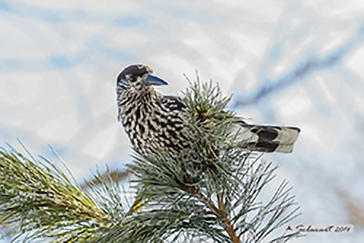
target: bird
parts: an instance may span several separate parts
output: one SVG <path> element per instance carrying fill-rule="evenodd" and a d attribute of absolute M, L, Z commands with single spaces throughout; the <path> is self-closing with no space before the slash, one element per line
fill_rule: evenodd
<path fill-rule="evenodd" d="M 135 64 L 125 67 L 117 77 L 116 93 L 117 95 L 118 120 L 121 122 L 134 150 L 143 153 L 152 150 L 162 150 L 177 154 L 184 149 L 188 148 L 189 144 L 183 129 L 187 129 L 181 116 L 184 111 L 185 106 L 181 97 L 161 94 L 156 91 L 154 87 L 157 86 L 169 85 L 166 81 L 153 74 L 153 70 L 148 66 L 143 64 Z M 248 124 L 244 121 L 240 119 L 239 124 L 251 135 L 252 140 L 246 143 L 246 148 L 252 151 L 267 152 L 292 153 L 293 146 L 301 130 L 297 127 Z"/>

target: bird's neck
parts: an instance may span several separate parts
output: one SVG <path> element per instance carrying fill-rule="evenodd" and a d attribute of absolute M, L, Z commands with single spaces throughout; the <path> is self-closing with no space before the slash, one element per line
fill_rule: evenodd
<path fill-rule="evenodd" d="M 149 104 L 155 102 L 156 98 L 157 100 L 158 95 L 153 86 L 144 86 L 146 87 L 142 87 L 139 91 L 138 89 L 134 94 L 131 95 L 135 96 L 135 100 L 140 104 Z"/>
<path fill-rule="evenodd" d="M 140 89 L 136 90 L 125 90 L 122 92 L 118 92 L 118 98 L 119 116 L 119 120 L 123 120 L 123 117 L 128 116 L 127 112 L 128 113 L 132 112 L 134 108 L 138 107 L 142 109 L 144 108 L 148 108 L 148 110 L 153 109 L 154 106 L 157 101 L 159 96 L 158 94 L 152 86 L 147 86 L 145 87 L 141 87 Z"/>

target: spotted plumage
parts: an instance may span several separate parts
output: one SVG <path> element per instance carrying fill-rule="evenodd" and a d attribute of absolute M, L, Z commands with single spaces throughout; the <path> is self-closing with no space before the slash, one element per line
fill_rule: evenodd
<path fill-rule="evenodd" d="M 142 65 L 132 65 L 125 68 L 119 75 L 117 79 L 117 94 L 118 118 L 121 122 L 135 150 L 142 152 L 151 149 L 161 149 L 177 153 L 182 149 L 188 147 L 187 139 L 185 138 L 183 133 L 184 125 L 180 115 L 183 110 L 184 106 L 178 97 L 172 96 L 164 96 L 156 92 L 153 86 L 160 85 L 168 85 L 165 81 L 153 75 L 153 71 L 148 66 Z M 290 153 L 297 138 L 300 130 L 294 127 L 280 127 L 274 126 L 252 125 L 247 124 L 241 120 L 240 124 L 249 132 L 250 141 L 246 146 L 252 150 L 267 152 L 277 152 Z"/>

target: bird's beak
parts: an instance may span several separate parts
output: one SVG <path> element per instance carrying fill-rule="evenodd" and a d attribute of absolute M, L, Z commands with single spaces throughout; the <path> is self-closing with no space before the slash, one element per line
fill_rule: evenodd
<path fill-rule="evenodd" d="M 163 85 L 167 85 L 169 84 L 165 81 L 157 77 L 150 74 L 149 73 L 146 81 L 147 84 L 152 85 L 156 85 L 158 86 Z"/>

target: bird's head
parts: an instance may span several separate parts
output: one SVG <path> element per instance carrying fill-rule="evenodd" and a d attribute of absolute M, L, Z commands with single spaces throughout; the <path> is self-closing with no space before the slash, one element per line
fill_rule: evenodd
<path fill-rule="evenodd" d="M 131 65 L 125 68 L 119 75 L 117 79 L 117 85 L 116 89 L 117 93 L 118 115 L 118 119 L 121 120 L 121 117 L 126 107 L 130 106 L 132 107 L 138 105 L 142 103 L 147 103 L 152 101 L 157 95 L 156 91 L 154 90 L 153 86 L 167 85 L 167 82 L 151 74 L 154 72 L 148 66 L 139 64 L 140 65 Z"/>
<path fill-rule="evenodd" d="M 150 89 L 154 86 L 167 85 L 167 82 L 151 74 L 153 73 L 151 68 L 145 65 L 139 64 L 137 65 L 131 65 L 125 68 L 119 75 L 117 79 L 117 87 L 125 90 L 132 91 L 141 91 Z"/>

